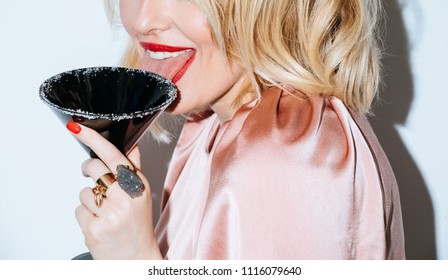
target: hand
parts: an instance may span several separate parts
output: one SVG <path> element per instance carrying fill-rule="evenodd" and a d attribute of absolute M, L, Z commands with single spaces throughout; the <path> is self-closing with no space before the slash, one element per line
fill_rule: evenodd
<path fill-rule="evenodd" d="M 117 165 L 123 165 L 132 167 L 143 181 L 145 188 L 142 196 L 133 198 L 120 188 L 117 182 L 113 183 L 106 192 L 107 198 L 103 198 L 103 203 L 100 208 L 95 203 L 92 188 L 85 188 L 80 193 L 81 205 L 76 208 L 76 218 L 85 237 L 85 242 L 94 259 L 163 259 L 155 238 L 152 216 L 152 197 L 148 182 L 141 172 L 140 155 L 138 147 L 134 148 L 126 158 L 116 147 L 92 129 L 70 122 L 68 127 L 76 138 L 94 151 L 100 159 L 87 159 L 82 166 L 84 176 L 92 178 L 95 183 L 98 178 L 107 173 L 116 173 Z"/>

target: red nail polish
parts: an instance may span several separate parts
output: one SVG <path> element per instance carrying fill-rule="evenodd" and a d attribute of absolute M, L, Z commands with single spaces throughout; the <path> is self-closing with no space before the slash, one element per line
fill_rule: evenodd
<path fill-rule="evenodd" d="M 69 130 L 73 133 L 75 134 L 79 134 L 81 131 L 81 127 L 76 123 L 72 121 L 69 121 L 66 126 L 68 130 Z"/>

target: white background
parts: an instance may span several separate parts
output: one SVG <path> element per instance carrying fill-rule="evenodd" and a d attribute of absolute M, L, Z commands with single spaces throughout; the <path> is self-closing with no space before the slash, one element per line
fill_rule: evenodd
<path fill-rule="evenodd" d="M 122 31 L 110 27 L 106 19 L 101 0 L 84 0 L 72 1 L 62 0 L 30 1 L 0 0 L 0 149 L 0 259 L 68 259 L 87 250 L 74 216 L 74 210 L 78 203 L 78 193 L 84 186 L 93 186 L 92 182 L 80 175 L 80 164 L 88 157 L 53 114 L 38 98 L 38 89 L 41 82 L 54 74 L 76 68 L 104 65 L 116 65 L 127 39 Z M 387 75 L 382 95 L 384 101 L 376 110 L 376 118 L 371 120 L 394 168 L 400 185 L 407 242 L 408 257 L 414 259 L 448 259 L 448 192 L 445 176 L 448 172 L 447 158 L 448 122 L 445 116 L 448 73 L 448 33 L 446 29 L 448 2 L 443 0 L 386 0 L 388 54 L 384 59 Z M 170 147 L 160 147 L 147 138 L 141 142 L 143 152 L 150 155 L 144 165 L 153 188 L 158 192 L 162 184 Z M 162 163 L 155 165 L 156 160 Z"/>

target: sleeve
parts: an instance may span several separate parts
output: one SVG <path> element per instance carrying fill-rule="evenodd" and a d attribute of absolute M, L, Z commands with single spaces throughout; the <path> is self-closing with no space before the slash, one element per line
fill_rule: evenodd
<path fill-rule="evenodd" d="M 335 98 L 313 97 L 285 94 L 274 90 L 265 93 L 262 100 L 236 128 L 228 127 L 229 132 L 219 142 L 213 159 L 209 193 L 196 248 L 196 258 L 203 259 L 383 259 L 404 257 L 400 211 L 396 212 L 393 221 L 387 212 L 393 203 L 399 207 L 399 197 L 385 197 L 385 193 L 389 193 L 388 188 L 396 188 L 396 184 L 391 186 L 384 186 L 381 171 L 378 167 L 378 150 L 374 150 L 364 134 L 342 102 Z M 396 235 L 391 236 L 389 230 L 391 221 L 395 223 Z M 395 254 L 391 254 L 392 244 L 399 244 L 394 248 Z"/>

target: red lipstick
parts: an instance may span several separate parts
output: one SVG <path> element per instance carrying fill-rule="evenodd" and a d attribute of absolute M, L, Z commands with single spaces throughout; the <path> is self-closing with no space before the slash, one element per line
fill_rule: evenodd
<path fill-rule="evenodd" d="M 182 77 L 186 72 L 190 66 L 193 62 L 195 58 L 195 53 L 187 62 L 177 74 L 173 77 L 172 82 L 175 83 L 181 79 Z"/>
<path fill-rule="evenodd" d="M 192 49 L 192 48 L 176 46 L 171 46 L 158 44 L 145 42 L 140 42 L 140 45 L 146 50 L 148 50 L 154 52 L 177 52 Z"/>

